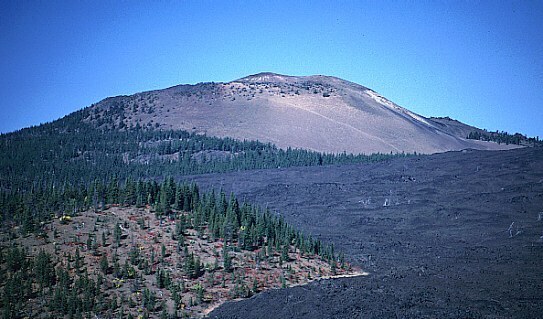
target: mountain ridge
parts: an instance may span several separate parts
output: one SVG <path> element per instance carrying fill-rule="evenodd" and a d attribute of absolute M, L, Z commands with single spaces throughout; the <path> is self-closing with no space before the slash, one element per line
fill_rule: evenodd
<path fill-rule="evenodd" d="M 489 150 L 509 149 L 515 146 L 465 139 L 470 132 L 478 129 L 463 123 L 424 117 L 394 103 L 367 87 L 335 77 L 322 75 L 302 76 L 283 75 L 270 72 L 264 72 L 251 75 L 229 82 L 209 82 L 190 85 L 179 85 L 163 89 L 105 99 L 91 107 L 91 115 L 84 120 L 104 127 L 123 128 L 138 125 L 144 127 L 160 129 L 179 129 L 219 137 L 229 137 L 241 140 L 255 140 L 272 143 L 281 148 L 300 148 L 327 153 L 426 153 L 435 153 L 469 148 Z"/>

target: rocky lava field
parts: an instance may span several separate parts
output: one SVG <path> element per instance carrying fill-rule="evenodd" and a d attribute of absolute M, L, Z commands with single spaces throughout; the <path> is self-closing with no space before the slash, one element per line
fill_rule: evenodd
<path fill-rule="evenodd" d="M 494 152 L 470 150 L 394 160 L 378 163 L 320 167 L 308 167 L 193 176 L 187 179 L 198 182 L 202 188 L 221 187 L 228 192 L 233 191 L 237 196 L 263 205 L 284 215 L 287 221 L 322 240 L 332 242 L 348 256 L 353 263 L 369 273 L 365 276 L 318 281 L 302 286 L 265 292 L 243 301 L 226 303 L 209 314 L 213 318 L 536 318 L 543 314 L 543 152 L 540 147 Z"/>

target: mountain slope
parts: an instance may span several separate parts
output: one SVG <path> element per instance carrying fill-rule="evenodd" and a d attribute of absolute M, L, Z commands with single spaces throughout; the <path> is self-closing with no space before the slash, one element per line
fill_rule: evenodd
<path fill-rule="evenodd" d="M 270 142 L 282 148 L 303 148 L 322 152 L 373 153 L 405 152 L 432 153 L 469 148 L 482 149 L 506 149 L 512 146 L 464 139 L 471 130 L 470 126 L 455 121 L 454 129 L 437 119 L 425 118 L 393 103 L 372 90 L 360 85 L 337 78 L 326 76 L 288 76 L 271 73 L 261 73 L 226 83 L 207 83 L 177 86 L 166 89 L 107 99 L 92 107 L 87 121 L 116 127 L 141 126 L 165 129 L 181 129 L 214 136 Z"/>

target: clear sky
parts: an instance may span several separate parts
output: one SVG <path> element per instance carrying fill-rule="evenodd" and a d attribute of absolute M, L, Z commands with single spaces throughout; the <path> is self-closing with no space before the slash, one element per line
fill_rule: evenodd
<path fill-rule="evenodd" d="M 337 76 L 369 87 L 396 103 L 424 116 L 448 116 L 482 128 L 503 130 L 543 137 L 543 1 L 315 1 L 28 1 L 2 0 L 0 7 L 0 133 L 56 119 L 107 97 L 167 87 L 186 83 L 230 81 L 250 74 L 266 71 L 292 75 L 320 74 Z"/>

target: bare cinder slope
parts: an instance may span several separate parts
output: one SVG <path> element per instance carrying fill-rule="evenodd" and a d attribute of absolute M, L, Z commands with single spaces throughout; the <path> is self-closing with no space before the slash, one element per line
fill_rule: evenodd
<path fill-rule="evenodd" d="M 142 93 L 127 97 L 118 97 L 105 100 L 96 105 L 93 119 L 98 120 L 110 109 L 121 108 L 123 113 L 115 120 L 116 125 L 138 125 L 164 129 L 182 129 L 214 136 L 270 142 L 282 148 L 304 148 L 322 152 L 373 153 L 405 152 L 432 153 L 470 148 L 481 149 L 503 149 L 512 147 L 495 143 L 465 140 L 466 133 L 471 127 L 456 121 L 454 129 L 438 120 L 423 117 L 393 103 L 369 88 L 334 77 L 324 76 L 288 76 L 271 73 L 261 73 L 226 83 L 207 83 L 192 85 L 181 85 L 162 90 Z"/>

